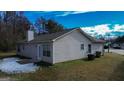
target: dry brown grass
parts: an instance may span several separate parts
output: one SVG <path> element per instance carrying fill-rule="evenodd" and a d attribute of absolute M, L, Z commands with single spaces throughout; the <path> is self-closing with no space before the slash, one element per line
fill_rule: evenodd
<path fill-rule="evenodd" d="M 110 54 L 105 54 L 105 56 L 100 57 L 102 58 L 97 58 L 93 61 L 87 61 L 82 59 L 70 61 L 68 62 L 59 63 L 49 67 L 42 67 L 37 71 L 35 73 L 19 74 L 11 75 L 11 77 L 20 80 L 52 80 L 79 80 L 77 81 L 86 80 L 118 80 L 124 80 L 124 56 L 118 55 L 119 54 L 108 53 Z"/>
<path fill-rule="evenodd" d="M 3 52 L 0 51 L 0 58 L 8 57 L 11 56 L 15 56 L 16 54 L 16 52 L 15 51 Z"/>

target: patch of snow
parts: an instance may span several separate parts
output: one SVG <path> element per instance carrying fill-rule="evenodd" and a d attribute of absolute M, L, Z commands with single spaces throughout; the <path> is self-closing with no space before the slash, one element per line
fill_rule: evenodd
<path fill-rule="evenodd" d="M 39 67 L 33 64 L 33 63 L 24 64 L 20 64 L 16 61 L 21 61 L 21 59 L 17 58 L 5 58 L 1 60 L 0 61 L 0 69 L 1 71 L 9 74 L 16 73 L 24 73 L 35 72 Z"/>

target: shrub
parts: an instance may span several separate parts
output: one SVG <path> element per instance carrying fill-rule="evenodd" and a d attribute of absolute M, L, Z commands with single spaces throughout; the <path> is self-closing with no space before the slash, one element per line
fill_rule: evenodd
<path fill-rule="evenodd" d="M 100 51 L 96 51 L 96 58 L 99 58 L 101 56 L 101 52 Z"/>
<path fill-rule="evenodd" d="M 95 55 L 93 54 L 88 54 L 88 60 L 94 60 L 95 59 Z"/>

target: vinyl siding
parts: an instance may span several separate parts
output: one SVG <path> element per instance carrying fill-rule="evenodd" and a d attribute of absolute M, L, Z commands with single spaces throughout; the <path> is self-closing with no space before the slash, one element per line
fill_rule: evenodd
<path fill-rule="evenodd" d="M 37 45 L 35 44 L 18 44 L 20 45 L 16 46 L 20 48 L 20 52 L 17 51 L 17 55 L 19 55 L 31 58 L 36 60 L 37 58 Z M 23 50 L 23 48 L 24 48 L 24 49 Z"/>
<path fill-rule="evenodd" d="M 41 44 L 22 44 L 18 45 L 21 47 L 19 47 L 21 51 L 19 53 L 17 50 L 17 55 L 19 55 L 31 58 L 36 62 L 40 61 L 44 61 L 50 63 L 54 62 L 53 61 L 53 52 L 51 51 L 53 51 L 52 47 L 52 43 L 45 43 Z M 51 56 L 49 57 L 43 56 L 43 45 L 46 44 L 50 46 Z M 40 49 L 39 51 L 39 47 L 40 45 Z M 23 49 L 24 46 L 24 51 Z M 39 54 L 40 52 L 40 56 Z"/>
<path fill-rule="evenodd" d="M 66 61 L 78 59 L 87 57 L 88 51 L 88 44 L 91 44 L 91 53 L 95 53 L 97 51 L 101 51 L 103 54 L 103 44 L 95 43 L 93 43 L 81 33 L 79 32 L 81 31 L 74 31 L 70 33 L 71 34 L 65 35 L 65 36 L 58 39 L 53 42 L 49 43 L 44 43 L 34 44 L 21 44 L 25 47 L 24 51 L 21 47 L 21 52 L 17 52 L 18 55 L 20 55 L 32 58 L 32 59 L 36 59 L 38 61 L 42 61 L 40 60 L 47 62 L 52 63 L 52 64 Z M 43 48 L 42 46 L 45 44 L 46 44 L 50 46 L 51 56 L 49 57 L 43 56 Z M 81 44 L 84 44 L 84 49 L 81 49 Z M 38 48 L 38 46 L 41 46 L 40 52 Z M 40 57 L 38 57 L 39 51 L 40 53 Z"/>
<path fill-rule="evenodd" d="M 55 41 L 53 44 L 53 63 L 57 63 L 65 61 L 78 59 L 83 58 L 87 56 L 88 48 L 87 46 L 89 45 L 87 44 L 91 44 L 91 41 L 81 34 L 80 32 L 75 31 L 73 32 L 68 35 L 67 35 L 64 37 Z M 81 44 L 84 44 L 84 50 L 81 50 Z"/>
<path fill-rule="evenodd" d="M 100 51 L 102 54 L 103 56 L 104 52 L 104 45 L 102 44 L 95 43 L 97 44 L 93 44 L 93 49 L 92 49 L 94 54 L 95 53 L 97 52 L 95 51 Z"/>

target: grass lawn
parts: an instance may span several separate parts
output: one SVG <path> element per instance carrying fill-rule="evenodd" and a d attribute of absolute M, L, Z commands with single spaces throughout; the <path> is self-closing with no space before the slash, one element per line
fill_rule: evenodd
<path fill-rule="evenodd" d="M 45 80 L 75 80 L 79 81 L 84 80 L 117 80 L 124 80 L 124 56 L 118 55 L 119 54 L 110 53 L 106 53 L 105 56 L 100 57 L 102 58 L 97 58 L 93 61 L 88 61 L 83 59 L 75 60 L 67 62 L 59 63 L 52 66 L 46 67 L 42 67 L 34 73 L 16 74 L 10 75 L 0 72 L 0 77 L 8 77 L 12 78 L 12 80 Z"/>
<path fill-rule="evenodd" d="M 1 52 L 0 50 L 0 59 L 5 57 L 14 56 L 16 55 L 16 52 L 15 51 L 5 52 Z"/>

